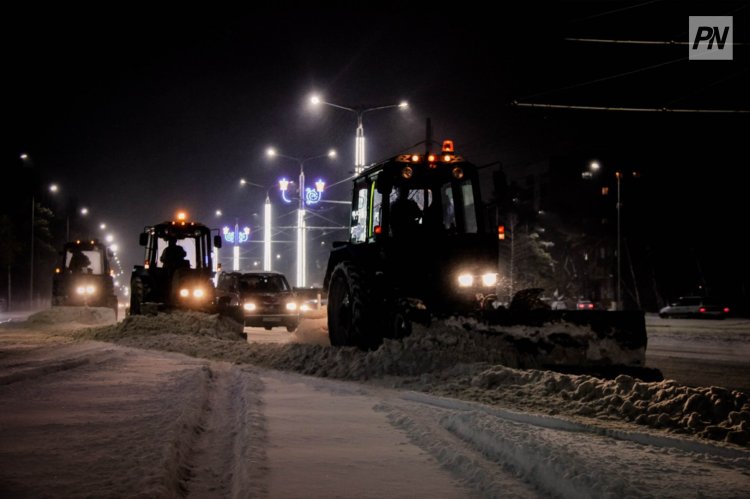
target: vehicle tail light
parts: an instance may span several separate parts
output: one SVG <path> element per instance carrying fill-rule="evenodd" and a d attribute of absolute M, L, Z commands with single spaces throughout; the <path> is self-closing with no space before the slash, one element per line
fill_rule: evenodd
<path fill-rule="evenodd" d="M 704 307 L 700 307 L 699 310 L 700 313 L 704 313 L 706 312 L 706 308 Z"/>
<path fill-rule="evenodd" d="M 725 307 L 723 310 L 724 313 L 728 313 L 730 312 L 730 308 L 729 307 Z"/>
<path fill-rule="evenodd" d="M 588 304 L 588 308 L 591 309 L 595 308 L 594 307 L 594 305 L 592 304 Z"/>

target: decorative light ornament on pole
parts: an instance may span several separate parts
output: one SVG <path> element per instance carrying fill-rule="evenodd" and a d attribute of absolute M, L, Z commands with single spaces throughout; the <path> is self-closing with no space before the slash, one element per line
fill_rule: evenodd
<path fill-rule="evenodd" d="M 224 238 L 228 243 L 233 244 L 233 271 L 240 271 L 240 244 L 246 243 L 249 239 L 251 231 L 249 227 L 245 227 L 240 231 L 238 223 L 236 223 L 232 231 L 227 225 L 222 230 Z"/>
<path fill-rule="evenodd" d="M 319 95 L 313 95 L 310 99 L 311 104 L 316 105 L 325 105 L 355 113 L 357 122 L 355 141 L 355 175 L 359 174 L 363 171 L 365 164 L 365 140 L 363 128 L 363 115 L 368 112 L 393 108 L 406 109 L 410 106 L 407 101 L 403 101 L 397 104 L 372 107 L 349 107 L 336 104 L 322 100 Z"/>
<path fill-rule="evenodd" d="M 297 237 L 296 252 L 297 250 L 297 260 L 296 279 L 297 287 L 306 287 L 306 239 L 305 208 L 306 204 L 313 204 L 307 198 L 308 194 L 311 199 L 315 199 L 315 203 L 319 202 L 322 192 L 309 190 L 317 194 L 311 194 L 305 190 L 305 185 L 304 164 L 308 161 L 325 157 L 336 158 L 336 151 L 332 148 L 328 153 L 304 158 L 298 158 L 278 153 L 275 148 L 267 148 L 267 157 L 279 157 L 291 160 L 297 162 L 300 168 L 298 190 Z M 282 198 L 288 203 L 292 201 L 286 198 L 286 193 L 290 183 L 287 179 L 283 178 L 279 181 L 279 187 L 282 193 Z M 319 179 L 315 186 L 324 188 L 325 184 Z"/>

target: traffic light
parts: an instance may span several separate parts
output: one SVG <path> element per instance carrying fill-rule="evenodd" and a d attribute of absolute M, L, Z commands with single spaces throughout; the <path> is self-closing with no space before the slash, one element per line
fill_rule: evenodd
<path fill-rule="evenodd" d="M 499 240 L 504 240 L 505 238 L 505 226 L 503 225 L 498 225 L 497 229 L 498 237 Z"/>

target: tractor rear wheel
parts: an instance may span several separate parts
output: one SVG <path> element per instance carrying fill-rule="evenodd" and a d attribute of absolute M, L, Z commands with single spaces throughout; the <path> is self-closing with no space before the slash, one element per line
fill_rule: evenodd
<path fill-rule="evenodd" d="M 330 343 L 334 346 L 356 346 L 362 349 L 369 349 L 376 348 L 382 341 L 382 336 L 378 334 L 376 316 L 366 279 L 357 266 L 348 262 L 342 262 L 337 265 L 332 272 L 328 297 L 328 323 Z"/>

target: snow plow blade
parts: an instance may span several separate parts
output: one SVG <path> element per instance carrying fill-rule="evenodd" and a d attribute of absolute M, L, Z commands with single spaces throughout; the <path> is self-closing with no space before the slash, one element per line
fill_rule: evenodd
<path fill-rule="evenodd" d="M 626 374 L 639 374 L 658 378 L 660 374 L 645 369 L 645 356 L 647 341 L 644 312 L 638 311 L 564 311 L 542 310 L 519 311 L 503 309 L 485 311 L 481 320 L 459 320 L 463 328 L 486 334 L 500 337 L 518 352 L 524 367 L 553 369 L 568 372 Z"/>

